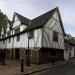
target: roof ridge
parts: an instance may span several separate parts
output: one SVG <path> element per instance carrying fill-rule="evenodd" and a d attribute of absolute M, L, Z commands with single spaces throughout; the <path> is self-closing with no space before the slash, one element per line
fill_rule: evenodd
<path fill-rule="evenodd" d="M 48 11 L 32 19 L 31 21 L 35 19 L 37 19 L 37 18 L 42 16 L 55 10 L 59 8 L 57 7 L 55 7 L 55 8 Z"/>
<path fill-rule="evenodd" d="M 25 17 L 22 15 L 16 12 L 13 13 L 24 18 L 30 20 L 29 18 Z"/>
<path fill-rule="evenodd" d="M 17 15 L 17 16 L 21 22 L 23 24 L 24 24 L 28 25 L 30 20 L 30 19 L 27 18 L 21 15 L 16 12 L 14 12 L 14 16 Z"/>

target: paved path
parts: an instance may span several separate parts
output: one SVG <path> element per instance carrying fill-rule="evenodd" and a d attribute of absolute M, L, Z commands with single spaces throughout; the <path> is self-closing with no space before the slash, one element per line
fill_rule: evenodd
<path fill-rule="evenodd" d="M 56 70 L 54 70 L 50 71 L 52 70 L 49 70 L 45 71 L 40 73 L 41 74 L 36 74 L 39 75 L 75 75 L 75 63 L 71 63 L 64 65 L 64 67 Z"/>
<path fill-rule="evenodd" d="M 21 65 L 20 61 L 14 60 L 7 60 L 6 58 L 6 65 L 0 65 L 0 75 L 11 75 L 20 74 L 21 73 L 20 70 L 20 65 Z M 39 71 L 47 68 L 52 68 L 52 67 L 63 64 L 63 62 L 57 62 L 57 64 L 56 62 L 54 66 L 51 64 L 51 63 L 39 65 L 31 64 L 31 66 L 30 67 L 26 67 L 24 63 L 24 73 L 31 73 L 35 71 Z"/>
<path fill-rule="evenodd" d="M 20 70 L 20 65 L 21 65 L 20 61 L 12 60 L 6 60 L 6 65 L 0 65 L 0 75 L 11 75 L 20 74 L 21 73 Z M 26 67 L 24 63 L 24 73 L 26 74 L 27 73 L 31 73 L 39 71 L 46 69 L 51 69 L 49 68 L 53 69 L 51 68 L 59 66 L 62 65 L 64 65 L 66 63 L 64 62 L 60 61 L 62 62 L 56 62 L 55 65 L 53 65 L 50 63 L 39 65 L 31 64 L 31 66 L 30 67 Z M 73 67 L 75 65 L 74 63 Z M 75 63 L 75 60 L 74 61 Z M 43 75 L 43 74 L 42 73 L 42 75 Z M 46 75 L 47 75 L 47 74 L 46 73 Z"/>

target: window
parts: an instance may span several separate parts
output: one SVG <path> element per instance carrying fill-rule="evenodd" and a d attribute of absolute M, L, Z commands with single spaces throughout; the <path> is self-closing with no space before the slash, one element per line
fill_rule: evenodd
<path fill-rule="evenodd" d="M 11 41 L 11 36 L 8 40 L 9 44 Z"/>
<path fill-rule="evenodd" d="M 15 34 L 19 33 L 20 31 L 20 27 L 14 30 Z"/>
<path fill-rule="evenodd" d="M 54 31 L 53 34 L 53 40 L 56 42 L 58 42 L 58 33 Z"/>
<path fill-rule="evenodd" d="M 6 37 L 4 36 L 6 35 L 2 35 L 2 38 Z"/>
<path fill-rule="evenodd" d="M 20 35 L 17 35 L 17 41 L 20 41 Z"/>
<path fill-rule="evenodd" d="M 11 34 L 11 32 L 9 32 L 8 31 L 7 36 L 10 36 Z"/>
<path fill-rule="evenodd" d="M 30 31 L 29 34 L 30 34 L 29 39 L 33 39 L 34 37 L 34 31 Z"/>

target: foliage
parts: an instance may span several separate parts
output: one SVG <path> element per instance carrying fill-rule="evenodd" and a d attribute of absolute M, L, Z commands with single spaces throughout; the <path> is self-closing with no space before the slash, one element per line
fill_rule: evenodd
<path fill-rule="evenodd" d="M 4 14 L 2 14 L 4 13 L 0 11 L 0 31 L 2 27 L 3 25 L 3 27 L 7 25 L 8 17 Z"/>

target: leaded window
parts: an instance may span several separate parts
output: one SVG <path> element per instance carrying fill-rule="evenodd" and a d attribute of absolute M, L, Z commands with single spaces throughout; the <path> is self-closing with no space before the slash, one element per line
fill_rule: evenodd
<path fill-rule="evenodd" d="M 29 38 L 32 39 L 34 38 L 34 31 L 30 31 L 29 34 L 30 34 Z"/>
<path fill-rule="evenodd" d="M 10 30 L 7 34 L 7 36 L 10 36 L 11 34 Z"/>
<path fill-rule="evenodd" d="M 20 32 L 20 28 L 21 27 L 17 28 L 14 30 L 15 34 L 19 33 Z"/>
<path fill-rule="evenodd" d="M 55 30 L 53 33 L 53 41 L 58 42 L 58 34 Z"/>

